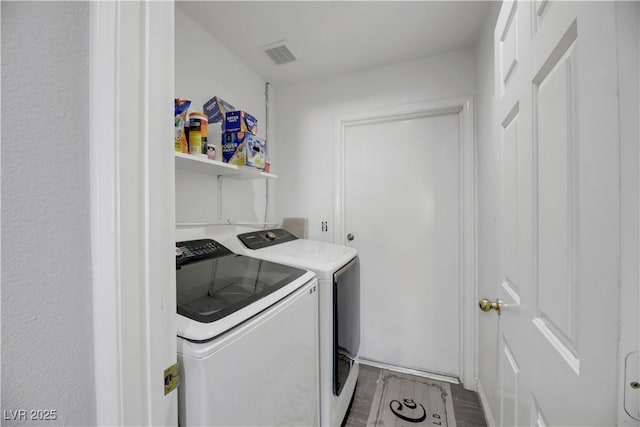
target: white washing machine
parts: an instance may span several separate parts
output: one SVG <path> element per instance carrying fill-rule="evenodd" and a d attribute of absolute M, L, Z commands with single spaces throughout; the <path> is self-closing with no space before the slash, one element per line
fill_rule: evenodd
<path fill-rule="evenodd" d="M 209 239 L 177 242 L 176 276 L 177 294 L 178 357 L 181 377 L 179 389 L 179 420 L 181 426 L 254 426 L 259 425 L 288 426 L 313 426 L 319 424 L 318 367 L 318 302 L 317 281 L 310 271 L 233 253 L 216 241 Z"/>
<path fill-rule="evenodd" d="M 284 229 L 260 230 L 229 227 L 215 229 L 215 237 L 236 252 L 262 259 L 310 270 L 315 273 L 319 283 L 320 380 L 320 422 L 322 426 L 340 426 L 346 414 L 355 390 L 359 369 L 356 359 L 360 342 L 360 281 L 359 262 L 356 249 L 349 247 L 323 242 L 297 238 Z"/>

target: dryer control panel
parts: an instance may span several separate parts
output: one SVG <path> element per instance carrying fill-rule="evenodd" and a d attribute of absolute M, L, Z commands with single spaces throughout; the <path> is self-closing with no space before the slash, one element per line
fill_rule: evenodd
<path fill-rule="evenodd" d="M 255 250 L 291 241 L 298 238 L 284 229 L 272 229 L 270 230 L 263 230 L 241 234 L 237 236 L 240 240 L 247 248 Z"/>

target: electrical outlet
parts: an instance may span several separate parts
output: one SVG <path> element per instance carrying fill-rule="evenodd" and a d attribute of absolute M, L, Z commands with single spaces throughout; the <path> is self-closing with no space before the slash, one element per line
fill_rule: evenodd
<path fill-rule="evenodd" d="M 324 232 L 328 232 L 328 221 L 322 221 L 321 224 L 321 231 Z"/>

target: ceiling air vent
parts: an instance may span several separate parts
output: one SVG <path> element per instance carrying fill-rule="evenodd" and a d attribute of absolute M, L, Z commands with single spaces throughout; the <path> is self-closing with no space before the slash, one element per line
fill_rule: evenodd
<path fill-rule="evenodd" d="M 279 42 L 278 44 L 274 45 L 266 49 L 265 52 L 275 63 L 275 64 L 280 65 L 296 61 L 297 59 L 285 44 Z"/>

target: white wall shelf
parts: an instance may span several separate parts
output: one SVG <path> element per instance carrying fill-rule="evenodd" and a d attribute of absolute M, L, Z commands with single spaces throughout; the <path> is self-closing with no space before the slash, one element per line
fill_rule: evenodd
<path fill-rule="evenodd" d="M 188 154 L 175 152 L 175 165 L 176 169 L 187 170 L 217 176 L 228 176 L 235 179 L 257 179 L 261 178 L 274 179 L 278 177 L 275 174 L 263 172 L 255 168 L 233 165 L 219 161 L 196 156 Z"/>

